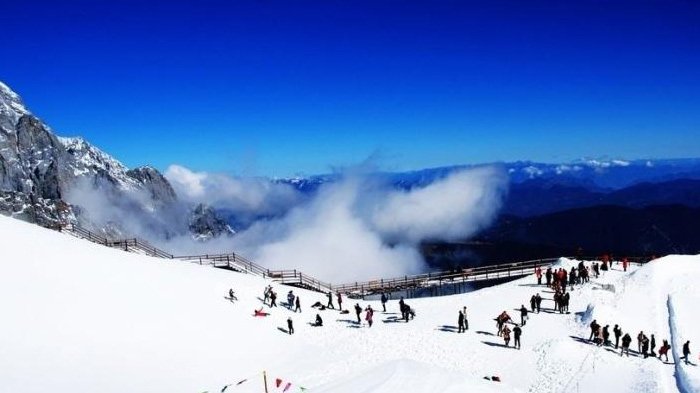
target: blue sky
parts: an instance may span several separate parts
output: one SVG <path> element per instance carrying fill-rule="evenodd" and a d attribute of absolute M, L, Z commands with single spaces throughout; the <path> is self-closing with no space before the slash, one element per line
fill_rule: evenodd
<path fill-rule="evenodd" d="M 330 167 L 354 164 L 373 155 L 384 170 L 401 170 L 464 163 L 522 160 L 567 161 L 584 157 L 663 158 L 700 156 L 700 5 L 694 1 L 481 1 L 189 1 L 22 1 L 3 3 L 0 18 L 3 27 L 0 57 L 0 78 L 23 96 L 29 107 L 62 135 L 81 135 L 130 166 L 150 164 L 162 169 L 175 162 L 193 169 L 252 175 L 285 176 L 328 172 Z"/>

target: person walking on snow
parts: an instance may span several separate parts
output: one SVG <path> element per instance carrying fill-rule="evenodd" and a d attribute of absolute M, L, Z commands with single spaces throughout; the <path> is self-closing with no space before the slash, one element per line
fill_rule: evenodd
<path fill-rule="evenodd" d="M 610 339 L 609 325 L 606 325 L 603 329 L 602 336 L 603 334 L 603 343 L 605 346 L 609 346 L 610 344 L 610 342 L 609 337 Z"/>
<path fill-rule="evenodd" d="M 531 312 L 535 313 L 536 303 L 536 299 L 534 295 L 532 295 L 530 299 L 530 302 Z"/>
<path fill-rule="evenodd" d="M 468 330 L 469 330 L 469 326 L 467 314 L 467 307 L 465 306 L 464 305 L 463 310 L 464 321 L 465 331 Z"/>
<path fill-rule="evenodd" d="M 464 325 L 464 315 L 462 311 L 459 311 L 458 318 L 458 333 L 462 333 L 465 332 Z"/>
<path fill-rule="evenodd" d="M 369 325 L 370 329 L 371 328 L 373 321 L 373 312 L 374 312 L 370 305 L 368 306 L 366 310 L 365 309 L 366 313 L 365 319 Z"/>
<path fill-rule="evenodd" d="M 650 356 L 656 357 L 655 349 L 656 347 L 656 342 L 654 334 L 651 334 L 650 345 Z"/>
<path fill-rule="evenodd" d="M 509 316 L 505 310 L 496 318 L 498 331 L 497 335 L 501 335 L 504 327 L 507 321 L 511 320 L 510 316 Z"/>
<path fill-rule="evenodd" d="M 628 271 L 627 270 L 628 265 L 628 261 L 626 257 L 625 257 L 622 262 L 624 272 Z"/>
<path fill-rule="evenodd" d="M 541 267 L 538 266 L 535 270 L 535 272 L 537 279 L 537 284 L 540 285 L 541 285 L 542 273 Z"/>
<path fill-rule="evenodd" d="M 551 268 L 547 268 L 545 276 L 546 276 L 546 283 L 547 287 L 550 287 L 552 279 L 552 272 Z"/>
<path fill-rule="evenodd" d="M 622 333 L 621 329 L 616 323 L 613 329 L 613 331 L 615 338 L 615 349 L 618 349 L 620 337 Z"/>
<path fill-rule="evenodd" d="M 518 349 L 520 349 L 521 346 L 520 342 L 520 338 L 522 333 L 522 331 L 520 327 L 516 326 L 513 330 L 514 338 L 514 347 Z"/>
<path fill-rule="evenodd" d="M 290 309 L 291 311 L 294 305 L 295 297 L 295 296 L 291 290 L 288 293 L 287 298 L 288 302 L 287 302 L 289 311 Z"/>
<path fill-rule="evenodd" d="M 631 343 L 632 339 L 631 336 L 627 333 L 626 332 L 622 339 L 621 357 L 625 352 L 629 358 L 629 347 Z"/>
<path fill-rule="evenodd" d="M 383 308 L 383 312 L 386 312 L 386 304 L 388 300 L 386 293 L 382 293 L 381 298 L 381 303 Z"/>
<path fill-rule="evenodd" d="M 593 320 L 589 326 L 591 330 L 591 335 L 590 333 L 589 341 L 593 341 L 596 335 L 596 333 L 600 325 L 597 322 L 597 320 Z"/>
<path fill-rule="evenodd" d="M 277 307 L 276 302 L 277 294 L 273 291 L 271 291 L 270 296 L 270 307 Z"/>
<path fill-rule="evenodd" d="M 300 299 L 300 297 L 298 296 L 296 296 L 295 303 L 295 308 L 294 312 L 301 312 Z"/>
<path fill-rule="evenodd" d="M 289 335 L 292 335 L 294 333 L 293 322 L 290 316 L 287 320 L 288 331 Z"/>
<path fill-rule="evenodd" d="M 357 302 L 356 305 L 354 307 L 356 313 L 357 321 L 358 326 L 361 322 L 361 316 L 362 309 Z"/>
<path fill-rule="evenodd" d="M 649 355 L 648 356 L 649 344 L 649 340 L 647 336 L 645 334 L 642 339 L 642 350 L 643 358 L 646 359 Z"/>
<path fill-rule="evenodd" d="M 333 296 L 332 292 L 328 292 L 327 297 L 328 297 L 328 301 L 327 308 L 330 308 L 335 309 L 335 308 L 333 304 Z"/>
<path fill-rule="evenodd" d="M 342 310 L 342 297 L 341 293 L 337 293 L 337 301 L 339 306 L 339 310 L 343 311 Z"/>
<path fill-rule="evenodd" d="M 528 317 L 528 312 L 524 305 L 521 305 L 520 311 L 521 317 L 521 326 L 524 326 Z"/>
<path fill-rule="evenodd" d="M 268 300 L 269 299 L 272 292 L 272 287 L 273 286 L 269 285 L 265 288 L 264 292 L 264 296 L 263 303 L 264 304 L 266 305 Z"/>
<path fill-rule="evenodd" d="M 509 326 L 505 326 L 502 331 L 502 336 L 504 340 L 506 348 L 507 346 L 508 348 L 510 340 L 510 336 L 511 330 L 507 327 Z"/>
<path fill-rule="evenodd" d="M 690 346 L 690 341 L 687 341 L 683 346 L 682 350 L 683 356 L 681 359 L 684 359 L 686 366 L 689 362 L 689 356 L 691 352 L 690 349 L 689 344 Z"/>
<path fill-rule="evenodd" d="M 644 338 L 644 334 L 641 330 L 637 337 L 638 345 L 638 353 L 642 354 L 642 342 Z"/>
<path fill-rule="evenodd" d="M 541 308 L 542 297 L 541 297 L 538 292 L 535 297 L 536 301 L 537 313 L 539 313 Z"/>

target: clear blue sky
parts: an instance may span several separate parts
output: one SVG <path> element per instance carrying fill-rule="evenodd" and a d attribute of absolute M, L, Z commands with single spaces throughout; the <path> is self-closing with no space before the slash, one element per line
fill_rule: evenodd
<path fill-rule="evenodd" d="M 0 78 L 20 93 L 30 108 L 62 135 L 81 135 L 132 167 L 148 163 L 162 169 L 175 162 L 194 169 L 274 176 L 328 172 L 329 165 L 348 165 L 377 153 L 384 169 L 399 170 L 454 164 L 526 159 L 550 162 L 601 156 L 628 158 L 700 156 L 700 1 L 681 1 L 453 1 L 204 1 L 23 1 L 4 1 L 1 8 Z"/>

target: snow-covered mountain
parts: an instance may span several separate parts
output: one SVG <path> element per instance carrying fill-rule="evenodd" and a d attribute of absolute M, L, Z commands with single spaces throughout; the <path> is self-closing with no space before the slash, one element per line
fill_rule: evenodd
<path fill-rule="evenodd" d="M 111 156 L 79 137 L 71 138 L 56 136 L 49 127 L 27 109 L 20 97 L 6 85 L 0 82 L 0 212 L 23 218 L 47 226 L 51 226 L 73 222 L 116 236 L 143 234 L 134 232 L 153 232 L 167 236 L 178 235 L 198 226 L 187 225 L 198 216 L 195 209 L 180 203 L 171 185 L 160 172 L 149 166 L 130 169 Z M 194 236 L 199 237 L 204 234 L 195 232 Z"/>
<path fill-rule="evenodd" d="M 391 299 L 384 314 L 380 302 L 344 299 L 344 309 L 372 307 L 375 311 L 373 326 L 332 309 L 320 310 L 309 307 L 316 302 L 327 303 L 325 294 L 279 285 L 272 280 L 194 264 L 157 259 L 113 249 L 0 216 L 3 246 L 0 250 L 0 308 L 4 311 L 0 330 L 0 386 L 3 391 L 20 393 L 67 392 L 216 392 L 241 393 L 264 391 L 264 371 L 270 393 L 285 393 L 348 392 L 415 393 L 454 392 L 619 392 L 700 392 L 697 346 L 699 341 L 697 304 L 700 299 L 696 283 L 700 270 L 700 256 L 668 256 L 625 272 L 619 264 L 571 290 L 570 313 L 555 313 L 551 292 L 532 276 L 465 294 L 405 300 L 417 313 L 409 323 L 398 320 L 398 298 Z M 518 308 L 538 292 L 543 298 L 541 313 L 532 313 L 523 327 L 521 350 L 505 346 L 502 338 L 496 335 L 495 316 L 506 310 L 519 325 Z M 588 340 L 592 320 L 611 330 L 616 323 L 633 338 L 629 358 L 612 345 L 598 347 Z M 259 297 L 268 284 L 283 297 L 290 289 L 300 298 L 301 314 L 282 307 L 264 307 Z M 656 340 L 656 353 L 665 339 L 673 346 L 667 361 L 638 354 L 636 336 L 641 331 Z M 457 313 L 466 305 L 469 324 L 468 332 L 456 333 Z M 683 362 L 681 348 L 690 340 L 691 364 Z M 570 270 L 577 262 L 561 258 L 559 265 Z M 224 298 L 232 287 L 239 301 L 232 303 Z M 317 313 L 323 318 L 323 327 L 310 326 Z M 287 318 L 293 319 L 295 334 L 287 334 Z M 258 308 L 269 314 L 261 318 L 252 314 Z M 500 383 L 484 379 L 498 376 Z"/>

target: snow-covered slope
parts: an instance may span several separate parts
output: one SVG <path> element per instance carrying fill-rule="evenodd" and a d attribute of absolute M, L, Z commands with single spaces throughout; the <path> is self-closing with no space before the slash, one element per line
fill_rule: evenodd
<path fill-rule="evenodd" d="M 269 317 L 253 317 L 268 281 L 237 273 L 132 254 L 100 246 L 0 216 L 0 311 L 0 392 L 217 392 L 230 383 L 227 392 L 263 392 L 262 371 L 266 371 L 271 392 L 281 392 L 288 382 L 292 393 L 303 387 L 312 392 L 454 392 L 458 391 L 617 392 L 697 391 L 700 373 L 695 365 L 665 364 L 656 359 L 622 357 L 611 348 L 598 348 L 587 343 L 589 321 L 594 318 L 604 325 L 618 323 L 634 337 L 640 330 L 657 335 L 657 348 L 665 337 L 671 339 L 675 350 L 688 339 L 692 347 L 700 337 L 696 327 L 700 319 L 693 311 L 699 292 L 692 286 L 700 271 L 700 257 L 666 257 L 626 274 L 616 269 L 572 292 L 571 315 L 551 313 L 551 293 L 530 277 L 463 295 L 407 300 L 418 314 L 410 323 L 398 322 L 396 298 L 389 303 L 387 313 L 376 312 L 374 327 L 354 324 L 354 314 L 341 314 L 333 310 L 321 311 L 324 327 L 310 327 L 317 310 L 308 307 L 316 301 L 326 302 L 324 295 L 296 289 L 304 312 L 296 314 L 283 308 L 271 308 Z M 495 333 L 494 316 L 506 309 L 518 320 L 514 308 L 526 303 L 535 291 L 544 296 L 543 312 L 532 316 L 523 329 L 522 349 L 504 348 Z M 457 311 L 467 305 L 470 329 L 466 334 L 455 333 Z M 296 333 L 290 336 L 283 331 L 290 316 L 294 319 Z M 240 300 L 233 304 L 223 297 L 232 286 Z M 290 287 L 275 286 L 282 301 Z M 382 310 L 379 303 L 360 301 L 360 305 Z M 485 381 L 485 376 L 498 376 L 502 382 Z M 355 302 L 347 299 L 343 308 L 351 308 Z M 277 377 L 281 380 L 280 388 L 274 388 Z"/>

